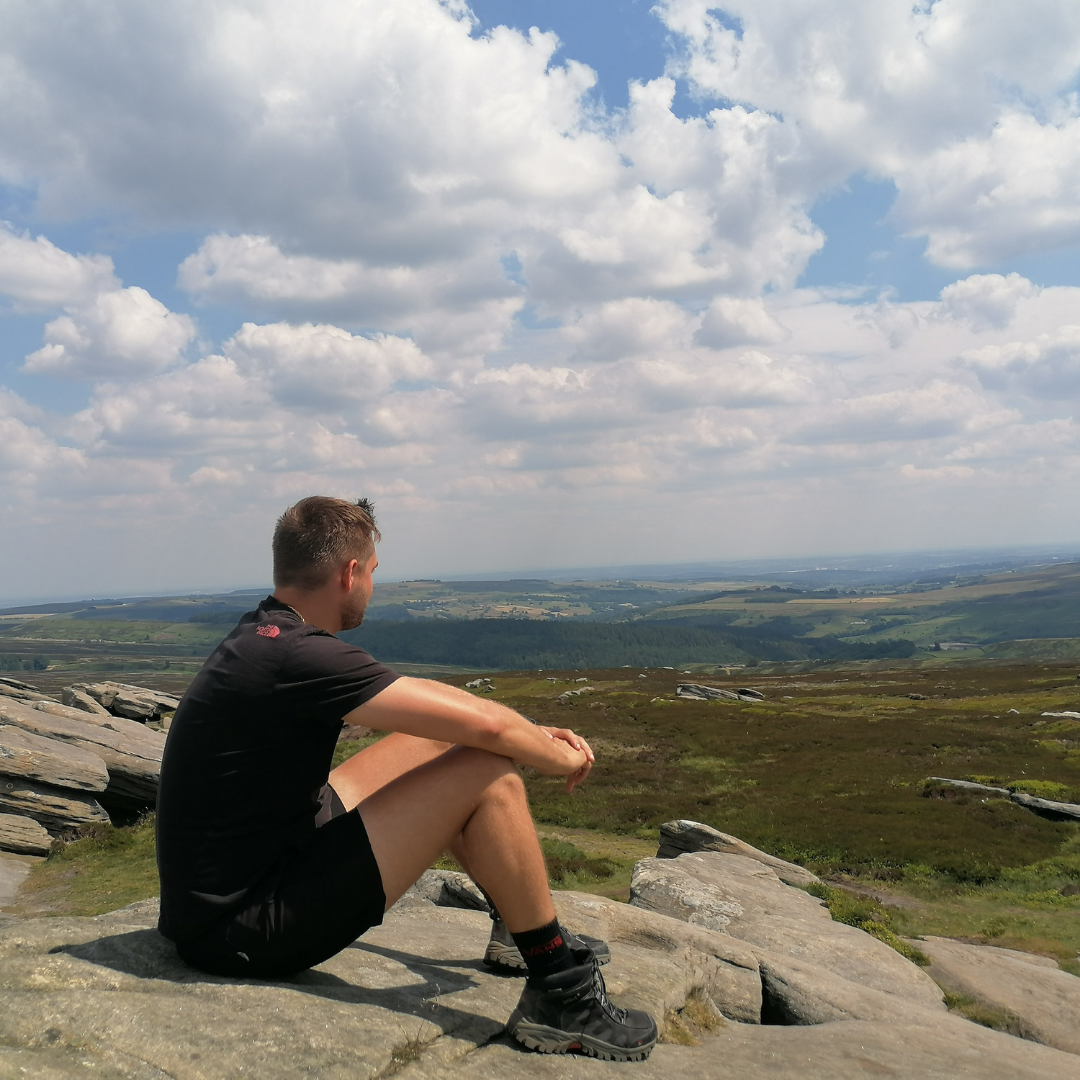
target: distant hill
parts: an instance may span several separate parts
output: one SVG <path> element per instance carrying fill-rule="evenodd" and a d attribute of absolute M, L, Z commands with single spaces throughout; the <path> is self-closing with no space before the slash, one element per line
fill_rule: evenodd
<path fill-rule="evenodd" d="M 344 635 L 390 663 L 452 666 L 473 670 L 742 664 L 756 662 L 901 659 L 946 649 L 950 657 L 1080 659 L 1080 562 L 1011 569 L 995 574 L 969 573 L 967 565 L 937 579 L 924 573 L 900 584 L 811 588 L 792 582 L 721 580 L 673 583 L 638 581 L 551 582 L 535 578 L 491 581 L 419 581 L 379 583 L 363 627 Z M 0 663 L 30 665 L 48 641 L 115 646 L 118 657 L 132 645 L 210 649 L 242 614 L 266 595 L 261 591 L 203 596 L 132 598 L 14 608 L 0 613 Z"/>
<path fill-rule="evenodd" d="M 872 659 L 909 657 L 917 651 L 909 641 L 849 643 L 834 637 L 799 638 L 801 628 L 783 618 L 756 630 L 722 625 L 695 625 L 687 621 L 638 621 L 623 623 L 553 623 L 534 620 L 477 619 L 456 621 L 374 621 L 341 635 L 386 662 L 450 665 L 488 670 L 594 668 L 679 666 L 686 664 L 741 664 L 753 661 Z"/>

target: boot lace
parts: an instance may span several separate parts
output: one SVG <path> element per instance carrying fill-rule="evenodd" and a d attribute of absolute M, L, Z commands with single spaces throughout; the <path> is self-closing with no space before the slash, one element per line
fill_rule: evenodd
<path fill-rule="evenodd" d="M 592 986 L 596 999 L 607 1016 L 616 1024 L 623 1024 L 628 1014 L 626 1010 L 614 1005 L 607 996 L 606 985 L 598 963 L 593 962 Z"/>

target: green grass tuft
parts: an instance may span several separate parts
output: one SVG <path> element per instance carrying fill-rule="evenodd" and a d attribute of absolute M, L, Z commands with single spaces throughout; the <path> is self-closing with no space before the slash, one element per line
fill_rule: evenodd
<path fill-rule="evenodd" d="M 1026 794 L 1051 801 L 1068 802 L 1074 802 L 1073 789 L 1066 784 L 1054 781 L 1026 779 L 1009 781 L 1005 786 L 1011 791 Z"/>
<path fill-rule="evenodd" d="M 1031 1038 L 1031 1033 L 1021 1019 L 1011 1012 L 993 1006 L 964 994 L 944 992 L 945 1003 L 949 1010 L 975 1023 L 988 1028 L 1022 1038 Z"/>
<path fill-rule="evenodd" d="M 385 737 L 385 733 L 379 732 L 363 738 L 340 741 L 335 748 L 331 766 L 331 770 L 337 767 L 358 753 Z"/>
<path fill-rule="evenodd" d="M 150 814 L 132 826 L 122 827 L 96 823 L 78 830 L 72 843 L 55 842 L 48 857 L 33 867 L 19 895 L 24 907 L 29 904 L 34 910 L 73 915 L 98 915 L 159 894 L 154 838 L 154 816 Z"/>
<path fill-rule="evenodd" d="M 930 960 L 926 955 L 897 936 L 891 927 L 891 915 L 881 903 L 871 898 L 856 895 L 846 890 L 821 883 L 815 883 L 806 887 L 807 892 L 825 902 L 833 920 L 860 929 L 886 944 L 911 961 L 922 966 L 929 966 Z"/>
<path fill-rule="evenodd" d="M 577 888 L 582 884 L 606 881 L 612 878 L 620 868 L 618 863 L 608 858 L 591 856 L 572 843 L 557 839 L 541 838 L 541 845 L 547 866 L 549 882 L 556 888 Z"/>

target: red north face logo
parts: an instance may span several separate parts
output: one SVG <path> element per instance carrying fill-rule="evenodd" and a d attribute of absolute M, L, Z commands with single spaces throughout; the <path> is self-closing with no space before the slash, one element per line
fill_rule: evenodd
<path fill-rule="evenodd" d="M 277 625 L 267 624 L 257 628 L 256 633 L 260 636 L 271 638 L 276 638 L 280 633 L 280 629 Z"/>

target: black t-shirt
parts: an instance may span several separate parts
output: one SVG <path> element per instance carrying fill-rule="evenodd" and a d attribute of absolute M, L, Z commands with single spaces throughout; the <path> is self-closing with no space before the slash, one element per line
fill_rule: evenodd
<path fill-rule="evenodd" d="M 327 780 L 343 717 L 399 678 L 364 651 L 302 621 L 292 609 L 269 596 L 254 612 L 247 613 L 208 659 L 181 700 L 171 725 L 163 757 L 157 805 L 157 856 L 161 886 L 160 931 L 177 942 L 197 940 L 211 922 L 270 895 L 285 866 L 313 839 L 318 796 Z"/>

